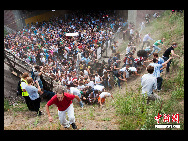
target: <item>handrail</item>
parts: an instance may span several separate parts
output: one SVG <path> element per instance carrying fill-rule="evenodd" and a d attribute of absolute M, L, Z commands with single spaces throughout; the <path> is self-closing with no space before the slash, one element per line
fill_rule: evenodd
<path fill-rule="evenodd" d="M 5 62 L 9 67 L 16 71 L 20 73 L 24 73 L 24 72 L 17 68 L 16 65 L 26 71 L 31 72 L 31 71 L 33 67 L 34 66 L 28 63 L 24 60 L 16 56 L 13 53 L 6 49 L 4 49 L 4 53 L 5 57 L 7 60 L 7 62 Z M 48 77 L 46 78 L 50 78 L 50 81 L 49 81 L 45 79 L 43 79 L 47 84 L 48 85 L 53 86 L 52 81 L 53 79 L 54 78 L 48 75 L 43 72 L 42 75 L 43 76 Z M 15 61 L 20 61 L 24 63 L 26 65 L 21 64 L 18 62 Z M 48 88 L 51 90 L 52 90 L 52 88 Z"/>

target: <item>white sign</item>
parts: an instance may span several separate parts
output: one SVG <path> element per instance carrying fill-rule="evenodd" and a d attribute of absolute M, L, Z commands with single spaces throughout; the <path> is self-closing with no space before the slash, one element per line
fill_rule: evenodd
<path fill-rule="evenodd" d="M 78 36 L 78 32 L 74 33 L 66 33 L 66 36 Z"/>
<path fill-rule="evenodd" d="M 155 128 L 180 128 L 180 125 L 155 125 Z"/>

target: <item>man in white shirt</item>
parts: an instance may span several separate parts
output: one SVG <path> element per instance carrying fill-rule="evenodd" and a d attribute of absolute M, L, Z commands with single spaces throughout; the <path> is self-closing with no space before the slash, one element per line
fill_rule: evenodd
<path fill-rule="evenodd" d="M 150 46 L 150 41 L 149 43 L 148 38 L 150 40 L 154 40 L 150 37 L 150 33 L 149 33 L 145 35 L 143 39 L 143 42 L 142 51 L 145 44 L 146 43 L 147 43 L 147 47 Z"/>
<path fill-rule="evenodd" d="M 80 96 L 78 97 L 81 98 L 81 94 L 79 89 L 75 87 L 70 87 L 70 94 L 76 95 Z M 69 88 L 68 86 L 67 88 Z"/>
<path fill-rule="evenodd" d="M 42 54 L 42 57 L 40 59 L 41 63 L 44 63 L 45 65 L 45 58 Z"/>
<path fill-rule="evenodd" d="M 81 58 L 81 52 L 79 51 L 77 55 L 77 56 L 76 69 L 79 70 L 79 64 L 82 59 Z"/>
<path fill-rule="evenodd" d="M 95 85 L 94 86 L 94 82 L 89 79 L 87 80 L 88 84 L 87 82 L 86 86 L 91 86 L 93 89 Z"/>
<path fill-rule="evenodd" d="M 160 96 L 159 96 L 152 91 L 157 89 L 157 78 L 153 76 L 154 67 L 152 66 L 148 66 L 147 68 L 148 74 L 144 74 L 141 79 L 142 90 L 142 94 L 143 96 L 147 96 L 148 97 L 147 102 L 148 105 L 149 101 L 149 100 L 153 100 L 153 101 L 158 99 L 159 100 L 160 100 Z"/>
<path fill-rule="evenodd" d="M 134 31 L 132 27 L 130 30 L 130 35 L 134 34 Z"/>
<path fill-rule="evenodd" d="M 143 21 L 141 24 L 141 28 L 139 32 L 141 32 L 145 27 L 145 23 Z"/>
<path fill-rule="evenodd" d="M 131 51 L 131 45 L 129 43 L 126 49 L 126 54 L 128 55 Z"/>
<path fill-rule="evenodd" d="M 79 51 L 77 55 L 77 59 L 80 63 L 81 59 L 81 52 Z"/>

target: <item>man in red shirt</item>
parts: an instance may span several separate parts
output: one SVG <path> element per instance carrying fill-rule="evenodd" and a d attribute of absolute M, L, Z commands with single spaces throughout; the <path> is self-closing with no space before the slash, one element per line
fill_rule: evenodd
<path fill-rule="evenodd" d="M 47 102 L 46 106 L 46 110 L 49 117 L 49 121 L 52 122 L 53 120 L 53 119 L 50 114 L 49 110 L 49 106 L 53 105 L 54 103 L 58 108 L 58 114 L 60 122 L 65 128 L 69 128 L 71 123 L 73 129 L 75 129 L 78 127 L 75 125 L 75 121 L 74 110 L 72 101 L 75 97 L 77 99 L 80 104 L 81 107 L 83 107 L 82 101 L 80 99 L 77 95 L 73 95 L 68 93 L 65 93 L 63 88 L 62 87 L 58 87 L 56 93 L 57 91 L 56 95 L 55 95 Z M 69 120 L 68 122 L 66 119 L 66 112 L 67 112 Z"/>

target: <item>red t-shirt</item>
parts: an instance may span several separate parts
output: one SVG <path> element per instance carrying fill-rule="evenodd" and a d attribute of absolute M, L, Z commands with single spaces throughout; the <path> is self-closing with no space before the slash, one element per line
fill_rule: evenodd
<path fill-rule="evenodd" d="M 47 105 L 50 106 L 54 104 L 57 106 L 59 111 L 65 111 L 70 105 L 71 103 L 72 105 L 72 101 L 75 97 L 76 96 L 68 93 L 64 93 L 64 97 L 62 101 L 60 101 L 57 99 L 57 95 L 55 95 L 48 101 Z"/>

